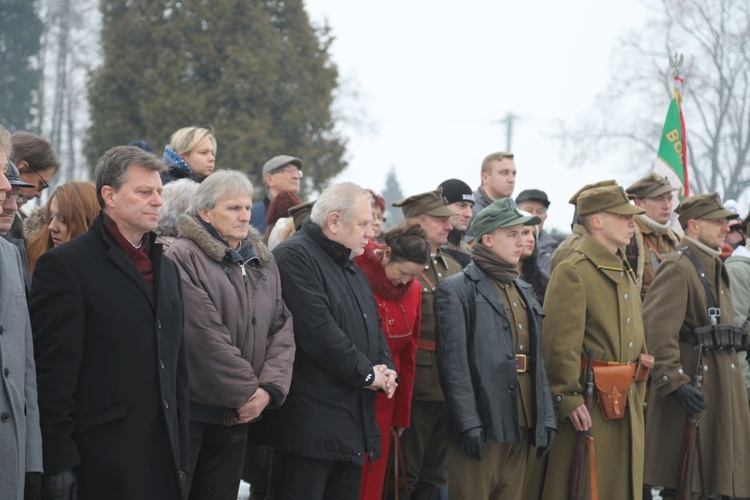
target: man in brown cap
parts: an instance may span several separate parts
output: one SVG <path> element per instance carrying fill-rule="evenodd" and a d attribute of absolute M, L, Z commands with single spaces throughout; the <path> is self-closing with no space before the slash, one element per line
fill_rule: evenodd
<path fill-rule="evenodd" d="M 727 220 L 737 218 L 737 214 L 724 208 L 716 193 L 693 196 L 683 201 L 676 210 L 684 235 L 679 248 L 660 265 L 644 302 L 644 322 L 649 348 L 656 359 L 649 396 L 646 440 L 649 444 L 645 459 L 644 483 L 648 485 L 663 487 L 662 498 L 676 498 L 677 481 L 683 426 L 688 414 L 700 414 L 700 444 L 706 492 L 711 499 L 722 495 L 728 498 L 750 497 L 750 413 L 736 349 L 740 348 L 741 336 L 729 335 L 733 317 L 733 308 L 728 276 L 719 257 L 719 252 L 728 232 Z M 702 346 L 701 370 L 703 378 L 702 390 L 694 385 L 692 378 L 697 368 L 696 347 Z M 701 491 L 699 460 L 695 460 L 692 482 L 693 496 Z M 693 334 L 698 327 L 708 327 L 709 337 Z"/>
<path fill-rule="evenodd" d="M 447 443 L 444 412 L 445 400 L 440 386 L 435 358 L 435 317 L 433 308 L 434 290 L 439 283 L 449 276 L 461 271 L 461 265 L 442 251 L 441 246 L 446 243 L 451 230 L 450 217 L 457 214 L 449 206 L 440 189 L 411 196 L 393 203 L 393 207 L 401 207 L 405 221 L 416 221 L 425 229 L 431 248 L 431 260 L 417 278 L 422 289 L 420 337 L 416 354 L 416 363 L 412 405 L 411 427 L 405 430 L 401 438 L 407 481 L 408 492 L 412 499 L 426 500 L 436 498 L 437 491 L 446 484 L 445 470 L 447 454 Z"/>
<path fill-rule="evenodd" d="M 436 359 L 447 410 L 449 498 L 468 499 L 521 499 L 529 453 L 536 447 L 536 456 L 542 456 L 551 448 L 557 427 L 541 347 L 543 311 L 534 296 L 532 287 L 518 278 L 517 266 L 524 243 L 522 233 L 524 227 L 541 223 L 541 218 L 523 213 L 511 198 L 504 198 L 493 203 L 480 212 L 472 224 L 476 237 L 471 262 L 463 271 L 448 278 L 437 287 L 435 301 L 437 344 Z"/>
<path fill-rule="evenodd" d="M 574 250 L 583 235 L 588 234 L 586 230 L 580 223 L 577 208 L 577 201 L 579 196 L 584 192 L 591 189 L 600 187 L 617 185 L 615 180 L 607 180 L 585 185 L 570 197 L 569 203 L 576 207 L 572 225 L 571 223 L 572 234 L 566 238 L 563 242 L 559 244 L 552 256 L 550 264 L 550 273 L 554 270 L 556 266 L 567 258 Z"/>
<path fill-rule="evenodd" d="M 631 204 L 628 196 L 620 186 L 615 184 L 584 190 L 577 197 L 579 221 L 586 231 L 570 256 L 553 270 L 546 296 L 542 344 L 553 402 L 558 420 L 558 434 L 541 481 L 532 484 L 528 481 L 524 498 L 568 499 L 570 473 L 577 432 L 588 430 L 595 439 L 598 488 L 602 498 L 630 500 L 642 498 L 643 451 L 644 447 L 643 404 L 645 393 L 645 377 L 634 378 L 636 364 L 646 351 L 640 302 L 633 272 L 626 260 L 623 249 L 632 238 L 635 224 L 632 216 L 645 211 Z M 615 388 L 619 398 L 611 407 L 585 407 L 583 394 L 586 353 L 593 350 L 594 384 L 609 394 Z"/>
<path fill-rule="evenodd" d="M 670 221 L 672 214 L 672 204 L 674 193 L 678 188 L 671 186 L 666 178 L 653 173 L 639 179 L 625 190 L 635 197 L 634 203 L 647 211 L 635 217 L 636 224 L 634 237 L 626 249 L 626 255 L 631 266 L 635 271 L 641 291 L 641 300 L 643 300 L 653 279 L 656 269 L 668 254 L 676 250 L 678 243 L 678 238 L 670 228 Z"/>

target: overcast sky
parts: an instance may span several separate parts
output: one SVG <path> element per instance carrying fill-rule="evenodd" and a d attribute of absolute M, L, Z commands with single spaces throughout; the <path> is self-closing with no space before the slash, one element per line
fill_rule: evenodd
<path fill-rule="evenodd" d="M 381 193 L 389 169 L 394 166 L 405 196 L 433 189 L 442 181 L 455 176 L 477 188 L 481 161 L 487 154 L 506 149 L 505 127 L 499 122 L 510 112 L 518 115 L 512 145 L 518 171 L 515 195 L 527 187 L 546 190 L 551 201 L 548 225 L 568 232 L 572 211 L 567 199 L 583 184 L 614 177 L 625 187 L 646 172 L 627 171 L 594 161 L 587 168 L 567 169 L 560 164 L 561 145 L 551 137 L 558 121 L 579 118 L 589 111 L 596 95 L 603 91 L 612 77 L 610 61 L 619 37 L 644 25 L 648 13 L 639 1 L 601 2 L 586 0 L 552 0 L 517 2 L 488 0 L 461 3 L 438 0 L 380 0 L 376 1 L 306 0 L 307 10 L 314 24 L 327 20 L 336 39 L 331 52 L 346 86 L 358 90 L 360 99 L 344 101 L 350 109 L 362 108 L 364 119 L 375 127 L 349 127 L 342 129 L 349 138 L 349 166 L 336 180 L 349 180 Z M 655 113 L 665 116 L 668 101 Z"/>

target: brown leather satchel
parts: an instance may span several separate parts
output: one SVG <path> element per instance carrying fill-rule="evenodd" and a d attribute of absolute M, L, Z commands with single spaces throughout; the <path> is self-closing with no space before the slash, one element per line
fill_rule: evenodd
<path fill-rule="evenodd" d="M 625 415 L 625 411 L 627 404 L 628 389 L 631 381 L 634 375 L 635 364 L 614 364 L 609 366 L 596 366 L 593 368 L 594 372 L 594 382 L 599 403 L 604 419 L 609 420 L 615 420 L 622 419 Z"/>

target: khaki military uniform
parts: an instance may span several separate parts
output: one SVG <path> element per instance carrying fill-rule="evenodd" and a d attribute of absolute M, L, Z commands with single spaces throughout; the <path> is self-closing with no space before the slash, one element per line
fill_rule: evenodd
<path fill-rule="evenodd" d="M 558 434 L 546 463 L 532 460 L 532 466 L 542 470 L 529 475 L 541 480 L 527 482 L 524 498 L 551 500 L 568 498 L 569 476 L 576 436 L 576 432 L 568 417 L 583 401 L 585 370 L 581 370 L 581 358 L 591 348 L 596 360 L 629 363 L 637 361 L 640 353 L 646 353 L 640 302 L 634 276 L 621 249 L 616 256 L 588 234 L 581 236 L 575 251 L 553 271 L 544 304 L 546 315 L 543 325 L 543 348 L 553 402 L 558 420 Z M 645 382 L 630 381 L 625 418 L 606 421 L 596 403 L 591 412 L 592 422 L 591 433 L 595 438 L 599 497 L 611 500 L 642 499 L 642 487 L 644 440 L 643 405 L 645 394 Z"/>
<path fill-rule="evenodd" d="M 434 289 L 445 278 L 461 271 L 461 265 L 438 249 L 436 254 L 418 278 L 422 291 L 422 312 L 419 343 L 416 355 L 416 362 L 412 406 L 411 427 L 406 429 L 401 439 L 409 491 L 433 491 L 446 484 L 445 469 L 447 453 L 447 439 L 445 433 L 444 398 L 439 381 L 435 355 L 435 316 L 433 307 Z"/>
<path fill-rule="evenodd" d="M 649 413 L 646 432 L 648 447 L 645 459 L 644 484 L 675 489 L 681 441 L 686 414 L 671 394 L 680 386 L 691 381 L 696 367 L 696 357 L 693 343 L 680 341 L 689 338 L 696 327 L 710 325 L 706 293 L 693 264 L 684 253 L 677 251 L 669 256 L 659 268 L 644 303 L 644 320 L 649 347 L 655 359 L 648 405 Z M 702 359 L 706 410 L 701 413 L 700 434 L 707 491 L 708 495 L 725 495 L 729 497 L 750 497 L 750 415 L 738 357 L 732 348 L 704 352 Z M 680 241 L 690 249 L 702 265 L 707 279 L 721 310 L 720 323 L 733 323 L 733 309 L 729 286 L 729 279 L 717 252 L 689 238 L 684 238 Z M 696 459 L 692 487 L 693 493 L 701 490 Z"/>

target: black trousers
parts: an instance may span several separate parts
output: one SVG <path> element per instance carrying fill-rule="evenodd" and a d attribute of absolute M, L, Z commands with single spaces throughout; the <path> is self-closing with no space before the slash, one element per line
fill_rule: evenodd
<path fill-rule="evenodd" d="M 274 451 L 273 479 L 276 500 L 359 500 L 362 466 L 353 464 L 349 462 L 318 459 L 276 451 Z"/>
<path fill-rule="evenodd" d="M 230 426 L 203 423 L 190 421 L 189 425 L 190 435 L 190 469 L 183 498 L 190 500 L 236 500 L 241 477 L 246 446 L 248 424 L 242 424 Z"/>

